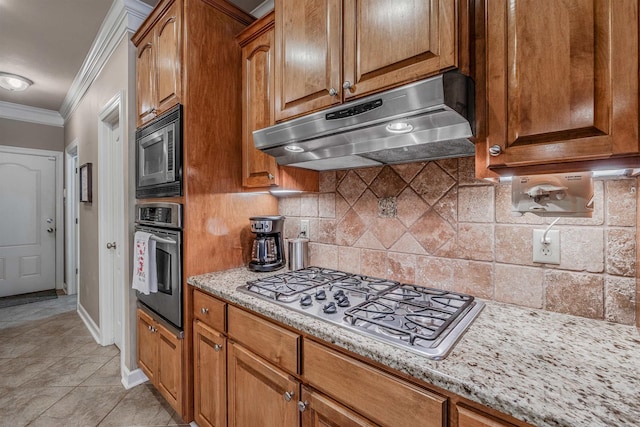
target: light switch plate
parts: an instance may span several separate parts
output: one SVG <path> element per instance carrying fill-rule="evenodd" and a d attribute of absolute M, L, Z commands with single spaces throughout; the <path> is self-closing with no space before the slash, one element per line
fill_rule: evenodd
<path fill-rule="evenodd" d="M 545 231 L 544 229 L 535 229 L 533 232 L 533 262 L 549 264 L 560 264 L 560 230 L 549 230 L 547 233 L 547 238 L 548 244 L 542 244 L 542 237 Z"/>

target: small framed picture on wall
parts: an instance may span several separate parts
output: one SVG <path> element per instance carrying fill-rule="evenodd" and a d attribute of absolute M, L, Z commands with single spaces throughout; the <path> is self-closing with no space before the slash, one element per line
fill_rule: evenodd
<path fill-rule="evenodd" d="M 87 163 L 80 166 L 79 173 L 80 199 L 81 202 L 90 203 L 92 202 L 92 163 Z"/>

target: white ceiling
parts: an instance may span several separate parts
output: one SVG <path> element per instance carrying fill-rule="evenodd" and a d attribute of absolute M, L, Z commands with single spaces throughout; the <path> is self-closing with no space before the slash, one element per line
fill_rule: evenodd
<path fill-rule="evenodd" d="M 11 92 L 0 88 L 0 101 L 57 111 L 59 111 L 66 95 L 84 60 L 88 53 L 104 19 L 114 0 L 0 0 L 0 72 L 19 74 L 33 81 L 33 86 L 22 92 Z M 231 0 L 230 2 L 249 12 L 265 0 Z M 145 4 L 155 5 L 158 0 L 142 0 Z"/>

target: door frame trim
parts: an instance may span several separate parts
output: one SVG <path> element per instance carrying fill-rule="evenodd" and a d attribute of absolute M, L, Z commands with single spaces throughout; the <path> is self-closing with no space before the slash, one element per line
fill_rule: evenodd
<path fill-rule="evenodd" d="M 124 207 L 126 199 L 124 176 L 118 177 L 118 182 L 114 183 L 113 177 L 108 176 L 107 162 L 111 131 L 110 123 L 118 122 L 121 135 L 120 151 L 118 155 L 120 164 L 124 163 L 124 137 L 126 129 L 125 109 L 126 105 L 124 91 L 118 91 L 102 108 L 98 114 L 98 211 L 99 225 L 98 236 L 99 258 L 99 290 L 100 344 L 104 346 L 115 343 L 114 319 L 114 307 L 119 307 L 120 319 L 122 327 L 120 334 L 122 341 L 122 346 L 126 347 L 124 330 L 125 322 L 124 313 L 126 289 L 128 281 L 127 277 L 114 277 L 112 271 L 107 266 L 105 261 L 109 255 L 106 248 L 107 240 L 106 224 L 116 223 L 117 236 L 116 240 L 125 254 L 124 245 L 128 245 L 127 229 L 123 221 L 124 211 L 121 216 L 111 217 L 106 201 L 108 193 L 112 191 L 114 184 L 120 184 Z M 122 301 L 114 301 L 115 295 L 113 286 L 122 286 Z M 122 256 L 119 270 L 125 275 L 126 270 Z M 113 279 L 113 283 L 106 278 L 110 275 Z M 125 354 L 122 348 L 120 354 Z"/>
<path fill-rule="evenodd" d="M 64 285 L 67 294 L 76 294 L 79 288 L 77 280 L 80 276 L 71 270 L 80 268 L 78 258 L 79 253 L 78 249 L 79 245 L 79 224 L 74 228 L 74 204 L 80 203 L 77 194 L 76 167 L 72 162 L 73 159 L 78 157 L 78 148 L 79 142 L 76 137 L 65 149 L 65 199 L 65 213 L 66 233 L 65 260 L 65 269 L 67 273 Z"/>
<path fill-rule="evenodd" d="M 63 189 L 63 151 L 58 151 L 44 150 L 11 146 L 0 145 L 0 151 L 13 154 L 18 154 L 39 156 L 46 157 L 54 157 L 56 162 L 55 173 L 55 177 L 56 181 L 55 190 L 56 233 L 55 238 L 55 286 L 56 290 L 64 288 L 64 237 L 65 235 Z"/>

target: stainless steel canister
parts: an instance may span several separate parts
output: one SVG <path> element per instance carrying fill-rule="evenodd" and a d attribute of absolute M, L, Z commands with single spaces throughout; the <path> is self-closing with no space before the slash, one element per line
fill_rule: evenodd
<path fill-rule="evenodd" d="M 309 239 L 303 238 L 288 239 L 288 268 L 291 270 L 296 270 L 300 269 L 305 268 L 309 265 L 309 251 L 308 246 Z"/>

